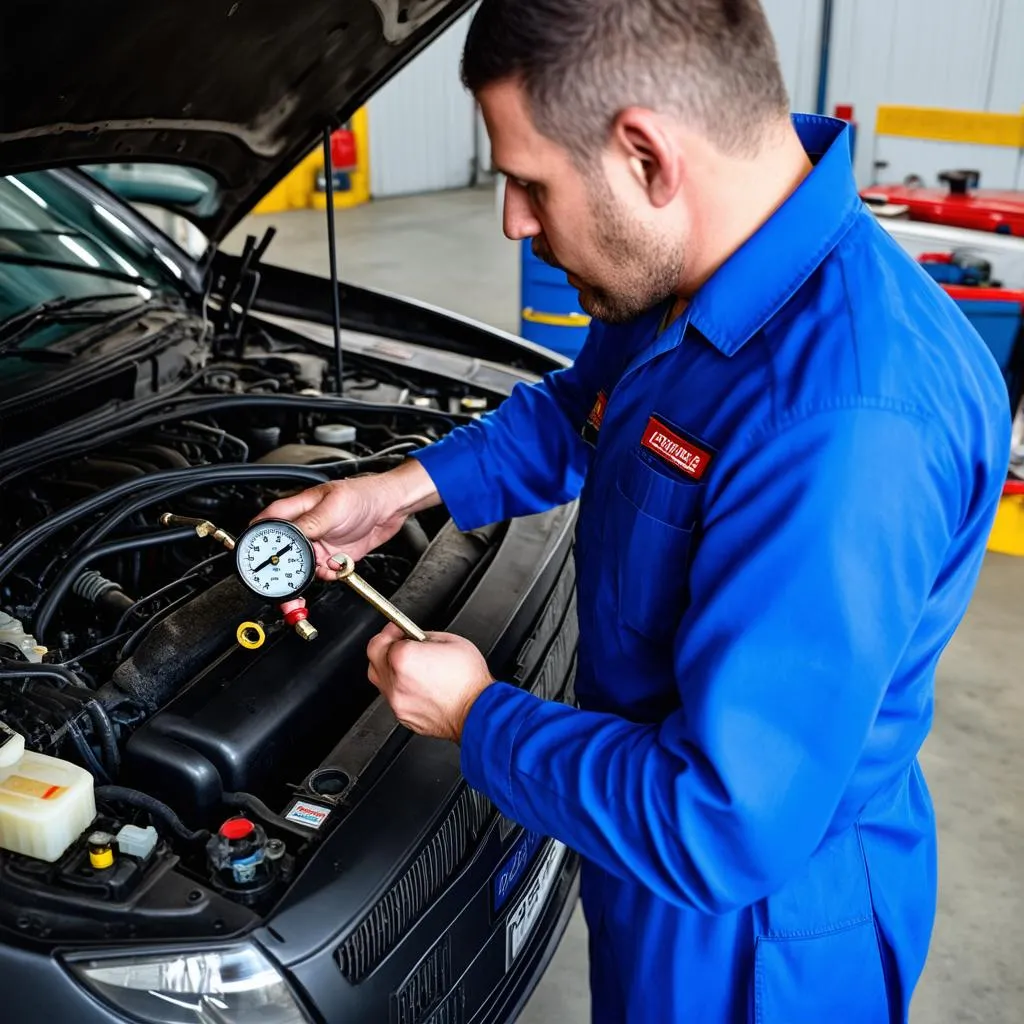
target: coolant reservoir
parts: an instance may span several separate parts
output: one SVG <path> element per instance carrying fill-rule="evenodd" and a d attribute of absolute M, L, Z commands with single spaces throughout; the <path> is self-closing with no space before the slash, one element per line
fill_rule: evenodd
<path fill-rule="evenodd" d="M 0 849 L 51 862 L 56 861 L 93 821 L 96 815 L 93 777 L 85 770 L 69 762 L 25 750 L 24 738 L 0 721 Z"/>

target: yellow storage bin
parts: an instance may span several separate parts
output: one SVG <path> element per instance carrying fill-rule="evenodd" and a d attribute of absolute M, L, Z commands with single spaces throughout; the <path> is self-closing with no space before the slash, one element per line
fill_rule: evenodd
<path fill-rule="evenodd" d="M 276 186 L 266 195 L 254 209 L 255 214 L 279 213 L 299 209 L 326 209 L 326 195 L 316 190 L 317 177 L 324 169 L 322 147 L 318 145 Z M 335 208 L 339 209 L 358 205 L 366 202 L 370 199 L 369 167 L 368 114 L 365 106 L 354 114 L 351 121 L 351 128 L 356 140 L 358 168 L 350 174 L 351 186 L 349 191 L 335 191 Z"/>
<path fill-rule="evenodd" d="M 988 546 L 990 551 L 1024 558 L 1024 481 L 1018 483 L 1014 482 L 1007 484 L 998 511 Z"/>

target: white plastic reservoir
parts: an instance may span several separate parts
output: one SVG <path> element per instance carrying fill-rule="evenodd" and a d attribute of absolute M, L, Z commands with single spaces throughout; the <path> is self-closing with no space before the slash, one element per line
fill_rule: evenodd
<path fill-rule="evenodd" d="M 69 762 L 25 750 L 25 738 L 0 722 L 0 849 L 29 856 L 48 862 L 55 862 L 89 826 L 96 816 L 93 776 L 89 772 Z"/>

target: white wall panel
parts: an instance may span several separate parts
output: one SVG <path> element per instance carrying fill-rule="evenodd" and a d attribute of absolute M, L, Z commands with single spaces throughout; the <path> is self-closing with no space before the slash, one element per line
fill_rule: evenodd
<path fill-rule="evenodd" d="M 988 109 L 998 112 L 1017 113 L 1024 109 L 1024 23 L 1024 3 L 1019 0 L 1003 0 L 996 57 L 992 69 Z"/>
<path fill-rule="evenodd" d="M 816 106 L 817 98 L 822 11 L 822 0 L 762 0 L 773 32 L 793 108 L 801 112 L 813 112 Z"/>
<path fill-rule="evenodd" d="M 1024 36 L 1024 4 L 1017 0 L 850 0 L 835 0 L 828 104 L 853 103 L 859 125 L 856 171 L 860 185 L 871 183 L 876 155 L 874 125 L 878 105 L 903 104 L 976 110 L 1018 110 L 1024 101 L 1024 63 L 1020 58 Z M 1014 180 L 992 180 L 991 175 L 1015 164 L 1017 157 L 979 147 L 881 140 L 876 157 L 891 161 L 883 180 L 898 180 L 908 173 L 917 173 L 933 184 L 936 171 L 956 166 L 978 167 L 988 173 L 982 184 L 1009 188 Z"/>
<path fill-rule="evenodd" d="M 461 54 L 471 18 L 471 12 L 458 20 L 370 100 L 369 109 L 371 192 L 374 198 L 379 198 L 464 187 L 473 180 L 476 161 L 476 110 L 472 98 L 462 87 L 459 76 Z"/>

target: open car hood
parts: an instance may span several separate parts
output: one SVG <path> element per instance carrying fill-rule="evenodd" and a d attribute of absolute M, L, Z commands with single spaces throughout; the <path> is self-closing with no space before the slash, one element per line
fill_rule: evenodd
<path fill-rule="evenodd" d="M 376 90 L 472 4 L 473 0 L 307 0 L 289 5 L 275 0 L 174 0 L 170 3 L 140 3 L 136 0 L 50 0 L 7 0 L 3 10 L 0 55 L 0 172 L 58 166 L 143 162 L 179 164 L 206 172 L 218 183 L 188 208 L 179 207 L 216 243 L 316 145 L 323 128 L 344 123 Z"/>

